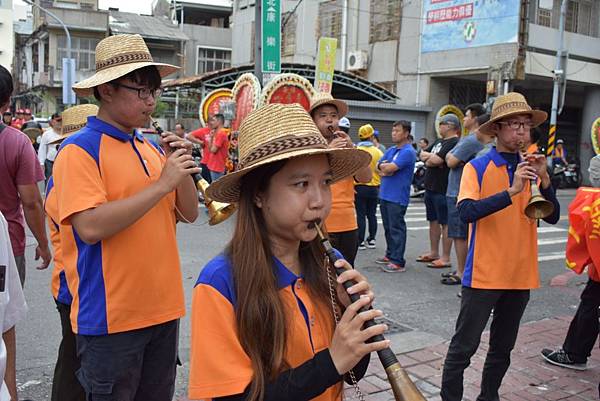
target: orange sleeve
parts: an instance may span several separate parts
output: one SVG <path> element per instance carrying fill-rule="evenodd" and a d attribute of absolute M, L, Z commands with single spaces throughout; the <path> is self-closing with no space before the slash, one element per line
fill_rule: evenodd
<path fill-rule="evenodd" d="M 458 196 L 457 203 L 465 199 L 480 200 L 480 187 L 477 176 L 477 172 L 471 163 L 464 166 L 463 173 L 461 178 L 459 194 Z"/>
<path fill-rule="evenodd" d="M 70 224 L 69 218 L 74 214 L 85 210 L 94 208 L 102 204 L 107 202 L 107 196 L 104 184 L 101 177 L 98 165 L 91 155 L 77 145 L 71 144 L 60 151 L 53 168 L 53 173 L 58 204 L 58 215 L 60 224 Z"/>
<path fill-rule="evenodd" d="M 191 319 L 192 323 L 189 387 L 189 399 L 193 400 L 218 397 L 242 393 L 251 382 L 253 374 L 250 360 L 238 340 L 234 307 L 220 292 L 210 285 L 198 284 L 194 290 Z"/>

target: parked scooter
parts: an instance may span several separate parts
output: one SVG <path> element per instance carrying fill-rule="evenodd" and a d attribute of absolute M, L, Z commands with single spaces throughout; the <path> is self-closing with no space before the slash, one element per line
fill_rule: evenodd
<path fill-rule="evenodd" d="M 582 182 L 582 178 L 578 161 L 570 163 L 566 165 L 563 163 L 557 163 L 553 166 L 552 173 L 552 179 L 551 177 L 552 184 L 555 189 L 574 188 L 578 188 Z"/>
<path fill-rule="evenodd" d="M 425 190 L 424 186 L 426 167 L 424 162 L 418 159 L 415 164 L 411 189 L 410 197 L 420 197 L 424 196 Z"/>

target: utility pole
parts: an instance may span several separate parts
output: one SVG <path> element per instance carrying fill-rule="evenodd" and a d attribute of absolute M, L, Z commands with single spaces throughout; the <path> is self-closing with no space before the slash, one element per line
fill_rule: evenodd
<path fill-rule="evenodd" d="M 28 4 L 36 7 L 56 20 L 62 27 L 65 33 L 66 37 L 66 59 L 69 60 L 66 66 L 63 63 L 63 86 L 67 91 L 71 91 L 71 88 L 74 83 L 73 80 L 71 68 L 71 37 L 68 29 L 62 20 L 58 18 L 55 14 L 47 10 L 39 5 L 34 1 L 28 0 L 22 0 Z M 71 100 L 71 96 L 67 96 L 65 102 L 65 98 L 63 95 L 63 104 L 72 104 Z M 64 89 L 62 93 L 65 93 Z"/>
<path fill-rule="evenodd" d="M 556 137 L 556 127 L 558 111 L 559 93 L 560 91 L 561 81 L 566 78 L 564 75 L 564 65 L 562 67 L 564 39 L 564 32 L 568 0 L 562 0 L 559 22 L 558 45 L 556 60 L 556 66 L 553 72 L 554 76 L 554 81 L 552 103 L 548 143 L 546 155 L 550 156 L 554 154 Z"/>
<path fill-rule="evenodd" d="M 255 71 L 254 73 L 258 80 L 261 84 L 263 83 L 262 70 L 262 0 L 255 0 L 255 50 Z"/>

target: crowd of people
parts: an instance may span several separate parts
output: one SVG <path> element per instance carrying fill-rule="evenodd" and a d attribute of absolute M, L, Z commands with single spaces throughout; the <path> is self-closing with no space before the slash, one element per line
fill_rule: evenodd
<path fill-rule="evenodd" d="M 52 116 L 52 129 L 43 134 L 37 156 L 29 138 L 12 125 L 0 124 L 0 291 L 8 302 L 0 304 L 2 331 L 0 377 L 4 377 L 0 400 L 16 399 L 14 326 L 26 311 L 22 288 L 25 281 L 25 222 L 37 240 L 36 259 L 42 258 L 40 269 L 47 268 L 52 259 L 49 241 L 55 254 L 51 288 L 63 331 L 53 379 L 52 400 L 167 401 L 173 397 L 178 359 L 179 320 L 186 312 L 176 232 L 177 222 L 194 222 L 198 216 L 198 194 L 192 175 L 201 173 L 210 184 L 205 195 L 216 201 L 238 205 L 231 239 L 223 251 L 202 268 L 193 290 L 189 393 L 191 399 L 253 400 L 342 399 L 344 381 L 355 385 L 365 374 L 371 353 L 389 347 L 389 341 L 366 341 L 388 329 L 385 324 L 363 325 L 384 312 L 371 308 L 374 293 L 366 277 L 354 265 L 358 250 L 376 247 L 378 206 L 383 223 L 385 247 L 376 261 L 386 273 L 404 272 L 411 264 L 404 258 L 407 240 L 405 219 L 417 157 L 426 165 L 425 200 L 431 248 L 416 259 L 434 269 L 449 268 L 452 243 L 458 260 L 457 270 L 442 274 L 442 284 L 461 284 L 461 307 L 443 369 L 441 398 L 446 401 L 463 399 L 463 374 L 478 346 L 485 326 L 492 319 L 490 339 L 478 401 L 496 401 L 531 291 L 539 286 L 536 221 L 524 215 L 534 181 L 555 210 L 543 220 L 555 225 L 561 211 L 542 154 L 525 151 L 534 140 L 531 131 L 547 119 L 546 112 L 532 109 L 522 95 L 513 92 L 498 97 L 489 115 L 479 103 L 467 106 L 463 125 L 455 114 L 446 114 L 438 120 L 440 138 L 431 144 L 423 137 L 415 150 L 411 121 L 401 120 L 393 123 L 390 148 L 383 147 L 372 124 L 359 127 L 357 145 L 351 140 L 347 103 L 323 92 L 312 99 L 308 112 L 298 105 L 271 104 L 253 111 L 240 125 L 237 167 L 227 170 L 230 137 L 221 114 L 212 115 L 207 127 L 186 134 L 182 123 L 161 135 L 160 145 L 145 139 L 137 128 L 146 126 L 160 92 L 161 79 L 178 67 L 154 62 L 140 35 L 116 35 L 103 39 L 96 48 L 97 73 L 72 87 L 79 96 L 94 96 L 100 106 L 78 105 Z M 589 268 L 590 280 L 562 349 L 541 351 L 547 361 L 567 367 L 583 369 L 598 334 L 599 281 L 596 267 L 599 262 L 596 215 L 585 211 L 600 204 L 597 188 L 579 192 L 569 212 L 578 218 L 578 241 L 566 252 L 573 269 Z M 10 73 L 0 66 L 0 110 L 6 110 L 13 89 Z M 325 230 L 339 261 L 325 259 L 318 231 Z M 600 179 L 598 156 L 589 171 L 595 187 Z M 193 142 L 203 147 L 200 168 L 192 155 Z M 47 179 L 44 204 L 36 183 Z M 585 331 L 585 346 L 573 340 Z M 131 251 L 144 242 L 143 253 Z M 350 294 L 361 295 L 352 303 Z"/>

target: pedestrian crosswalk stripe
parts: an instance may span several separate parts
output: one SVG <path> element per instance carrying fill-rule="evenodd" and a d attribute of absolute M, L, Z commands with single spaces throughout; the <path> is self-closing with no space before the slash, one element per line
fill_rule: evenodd
<path fill-rule="evenodd" d="M 546 253 L 542 255 L 538 256 L 538 261 L 547 261 L 565 259 L 565 252 L 563 251 L 561 252 L 556 252 Z"/>
<path fill-rule="evenodd" d="M 550 245 L 555 244 L 566 243 L 567 242 L 567 238 L 566 237 L 564 238 L 555 238 L 539 239 L 538 241 L 538 245 Z"/>
<path fill-rule="evenodd" d="M 538 227 L 538 233 L 545 233 L 560 232 L 564 232 L 569 231 L 565 228 L 557 227 L 553 226 L 550 226 L 546 227 Z"/>

